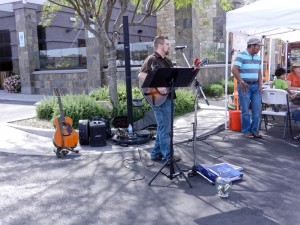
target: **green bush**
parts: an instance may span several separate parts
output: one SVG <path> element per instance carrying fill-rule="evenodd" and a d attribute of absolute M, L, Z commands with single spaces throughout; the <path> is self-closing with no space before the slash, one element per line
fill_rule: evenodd
<path fill-rule="evenodd" d="M 227 85 L 228 89 L 227 87 L 227 93 L 229 94 L 233 94 L 234 90 L 234 84 L 233 80 L 228 80 L 228 87 Z"/>
<path fill-rule="evenodd" d="M 219 80 L 211 84 L 207 84 L 203 85 L 202 89 L 206 96 L 211 97 L 220 97 L 224 94 L 225 90 L 225 80 Z M 232 79 L 229 79 L 228 81 L 227 92 L 228 94 L 232 94 L 234 90 L 234 83 Z"/>
<path fill-rule="evenodd" d="M 234 88 L 234 84 L 233 79 L 229 79 L 228 82 L 227 89 L 227 93 L 229 94 L 233 94 Z M 223 86 L 223 87 L 225 91 L 225 80 L 220 80 L 215 83 L 218 84 L 219 84 Z"/>
<path fill-rule="evenodd" d="M 53 112 L 55 107 L 56 107 L 57 103 L 56 101 L 56 97 L 51 97 L 47 99 L 43 99 L 36 107 L 37 118 L 44 120 L 51 120 L 53 116 Z"/>
<path fill-rule="evenodd" d="M 88 95 L 67 95 L 61 96 L 62 104 L 65 116 L 72 118 L 73 122 L 73 128 L 78 128 L 78 122 L 82 119 L 91 119 L 95 116 L 100 116 L 110 120 L 111 121 L 117 116 L 127 116 L 127 102 L 126 89 L 125 85 L 118 85 L 118 94 L 119 100 L 117 106 L 113 107 L 112 113 L 95 101 L 98 100 L 107 100 L 109 99 L 107 87 L 100 88 L 92 92 Z M 60 114 L 57 97 L 53 96 L 44 100 L 36 107 L 37 115 L 39 119 L 51 120 L 54 121 Z M 178 116 L 194 110 L 194 94 L 184 89 L 178 89 L 176 92 L 177 98 L 175 102 L 175 116 Z M 138 120 L 144 117 L 144 114 L 151 109 L 151 105 L 145 100 L 140 89 L 136 87 L 132 87 L 132 99 L 142 99 L 143 107 L 133 107 L 133 113 L 134 121 Z"/>
<path fill-rule="evenodd" d="M 110 116 L 111 120 L 112 119 L 117 116 L 126 116 L 127 114 L 127 99 L 126 86 L 123 84 L 119 84 L 118 87 L 118 103 L 113 109 L 112 113 Z M 138 120 L 144 117 L 144 114 L 151 109 L 151 107 L 146 101 L 143 97 L 143 95 L 140 89 L 136 87 L 132 87 L 132 99 L 142 99 L 143 105 L 143 107 L 133 107 L 133 117 L 134 121 Z M 90 93 L 90 97 L 96 100 L 109 100 L 109 93 L 108 88 L 106 85 L 105 87 L 97 89 Z"/>
<path fill-rule="evenodd" d="M 110 119 L 110 114 L 106 108 L 104 108 L 93 99 L 86 95 L 81 94 L 83 95 L 66 95 L 61 97 L 64 112 L 65 116 L 72 118 L 73 122 L 73 128 L 77 128 L 79 120 L 85 119 L 89 119 L 90 121 L 93 117 L 98 116 L 100 116 L 106 118 L 106 119 Z M 58 104 L 57 104 L 54 109 L 52 120 L 53 120 L 59 116 L 60 114 L 59 108 Z"/>
<path fill-rule="evenodd" d="M 211 92 L 211 85 L 213 84 L 206 84 L 202 86 L 202 89 L 204 93 L 207 97 L 212 97 Z"/>
<path fill-rule="evenodd" d="M 91 119 L 96 116 L 100 116 L 107 119 L 111 119 L 111 114 L 108 110 L 98 103 L 93 99 L 86 95 L 64 95 L 66 96 L 61 96 L 61 100 L 63 109 L 64 116 L 72 118 L 73 122 L 73 127 L 74 129 L 78 128 L 78 124 L 79 120 L 86 119 Z M 36 110 L 37 114 L 37 118 L 41 119 L 54 121 L 60 114 L 60 112 L 57 97 L 50 97 L 50 98 L 43 100 L 37 105 Z"/>
<path fill-rule="evenodd" d="M 213 84 L 218 84 L 223 86 L 225 89 L 225 80 L 219 80 L 217 81 Z"/>
<path fill-rule="evenodd" d="M 103 86 L 105 87 L 102 87 L 92 91 L 89 95 L 89 96 L 97 101 L 107 101 L 111 100 L 109 98 L 109 90 L 107 86 Z"/>
<path fill-rule="evenodd" d="M 194 97 L 193 93 L 187 91 L 183 89 L 178 89 L 176 92 L 176 99 L 174 109 L 175 107 L 175 116 L 178 116 L 183 115 L 194 110 Z"/>
<path fill-rule="evenodd" d="M 222 85 L 218 84 L 212 84 L 210 88 L 211 96 L 215 97 L 219 97 L 223 95 L 224 91 L 224 87 Z"/>

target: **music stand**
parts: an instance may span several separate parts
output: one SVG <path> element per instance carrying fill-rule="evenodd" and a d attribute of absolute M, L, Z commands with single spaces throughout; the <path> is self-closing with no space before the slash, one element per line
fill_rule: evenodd
<path fill-rule="evenodd" d="M 151 185 L 152 181 L 157 177 L 160 172 L 171 180 L 179 175 L 183 175 L 183 176 L 191 188 L 192 186 L 183 172 L 180 168 L 177 163 L 174 159 L 173 136 L 173 127 L 174 93 L 174 87 L 186 87 L 190 86 L 194 79 L 196 74 L 191 68 L 158 68 L 157 70 L 149 72 L 142 86 L 144 88 L 169 87 L 171 95 L 171 115 L 170 134 L 169 132 L 170 138 L 170 155 L 159 171 L 153 177 L 148 184 Z M 169 175 L 162 172 L 162 171 L 168 164 L 170 167 L 170 173 Z M 174 164 L 179 172 L 175 173 Z"/>

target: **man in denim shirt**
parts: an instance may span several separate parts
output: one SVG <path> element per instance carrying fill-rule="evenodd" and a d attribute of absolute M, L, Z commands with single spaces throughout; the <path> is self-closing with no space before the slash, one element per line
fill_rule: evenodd
<path fill-rule="evenodd" d="M 232 68 L 232 72 L 238 82 L 238 89 L 239 101 L 241 109 L 242 132 L 244 137 L 249 138 L 263 138 L 259 133 L 259 122 L 261 110 L 262 75 L 261 72 L 261 59 L 257 54 L 260 50 L 261 45 L 262 45 L 260 40 L 256 38 L 251 38 L 247 43 L 247 49 L 239 53 L 235 59 L 234 64 Z M 250 115 L 250 104 L 251 106 L 252 115 Z"/>

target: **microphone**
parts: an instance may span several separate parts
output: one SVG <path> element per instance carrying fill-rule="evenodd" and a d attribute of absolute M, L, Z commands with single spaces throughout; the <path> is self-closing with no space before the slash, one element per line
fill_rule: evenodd
<path fill-rule="evenodd" d="M 179 50 L 182 49 L 187 48 L 187 46 L 177 46 L 176 45 L 175 50 Z"/>

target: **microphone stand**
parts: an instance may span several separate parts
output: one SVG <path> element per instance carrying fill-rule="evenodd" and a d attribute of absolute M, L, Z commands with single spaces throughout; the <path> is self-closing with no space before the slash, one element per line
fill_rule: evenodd
<path fill-rule="evenodd" d="M 196 155 L 197 134 L 197 119 L 198 103 L 198 99 L 200 94 L 201 94 L 205 101 L 208 106 L 209 106 L 209 103 L 207 99 L 200 83 L 197 79 L 196 76 L 194 80 L 195 90 L 194 111 L 194 123 L 192 123 L 193 125 L 193 139 L 192 137 L 193 143 L 193 147 L 194 163 L 191 169 L 188 170 L 188 176 L 190 177 L 195 175 L 198 174 L 206 178 L 206 177 L 199 172 L 197 168 Z M 183 49 L 180 49 L 184 59 L 189 67 L 191 67 L 183 51 Z"/>
<path fill-rule="evenodd" d="M 181 50 L 181 54 L 182 54 L 184 58 L 186 63 L 187 63 L 188 67 L 191 67 L 183 51 L 184 48 L 179 49 L 177 50 Z"/>

